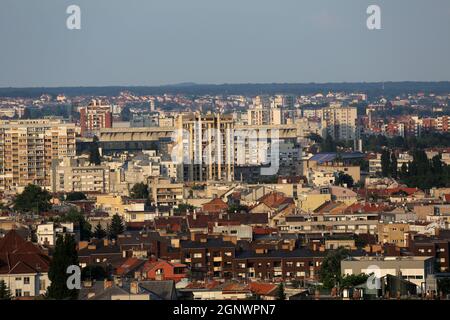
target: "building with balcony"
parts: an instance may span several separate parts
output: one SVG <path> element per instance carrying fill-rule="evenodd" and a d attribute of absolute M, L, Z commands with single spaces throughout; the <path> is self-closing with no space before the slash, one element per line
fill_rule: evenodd
<path fill-rule="evenodd" d="M 61 120 L 47 119 L 40 119 L 36 120 L 8 120 L 0 121 L 0 190 L 7 191 L 18 191 L 29 184 L 35 184 L 44 187 L 50 187 L 52 162 L 67 157 L 75 156 L 76 150 L 75 143 L 76 128 L 74 124 L 65 123 Z"/>

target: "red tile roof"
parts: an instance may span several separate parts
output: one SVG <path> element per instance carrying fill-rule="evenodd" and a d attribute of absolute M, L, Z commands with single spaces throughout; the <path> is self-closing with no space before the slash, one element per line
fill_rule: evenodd
<path fill-rule="evenodd" d="M 211 213 L 217 213 L 226 212 L 228 208 L 228 206 L 223 200 L 219 198 L 216 198 L 207 203 L 203 204 L 202 209 L 204 212 Z"/>
<path fill-rule="evenodd" d="M 269 283 L 251 282 L 248 286 L 251 291 L 256 294 L 261 295 L 275 295 L 277 291 L 277 285 Z"/>
<path fill-rule="evenodd" d="M 450 201 L 450 194 L 445 194 L 444 196 L 445 202 L 449 203 Z"/>
<path fill-rule="evenodd" d="M 145 263 L 143 260 L 136 258 L 128 258 L 123 264 L 117 268 L 116 273 L 117 275 L 122 276 L 123 276 L 137 269 L 139 266 L 144 264 Z"/>
<path fill-rule="evenodd" d="M 268 194 L 267 194 L 262 197 L 258 200 L 261 203 L 263 203 L 268 206 L 268 207 L 277 209 L 279 207 L 284 204 L 287 204 L 294 203 L 293 199 L 285 196 L 284 194 L 277 192 L 273 192 Z"/>
<path fill-rule="evenodd" d="M 3 239 L 0 239 L 0 274 L 18 274 L 29 273 L 48 272 L 50 264 L 50 258 L 37 246 L 21 237 L 15 230 L 10 230 Z"/>

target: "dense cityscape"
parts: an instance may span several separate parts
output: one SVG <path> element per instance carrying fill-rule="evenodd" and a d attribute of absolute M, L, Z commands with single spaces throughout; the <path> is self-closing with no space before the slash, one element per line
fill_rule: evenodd
<path fill-rule="evenodd" d="M 169 93 L 143 94 L 132 88 L 118 92 L 90 94 L 49 90 L 36 94 L 36 90 L 2 90 L 0 100 L 0 299 L 161 300 L 290 300 L 449 299 L 450 282 L 450 90 L 410 89 L 393 93 L 381 82 L 376 90 L 321 90 L 318 84 L 310 92 L 301 94 L 243 94 L 191 92 L 183 93 L 184 85 Z M 67 286 L 71 265 L 81 269 L 80 288 Z"/>

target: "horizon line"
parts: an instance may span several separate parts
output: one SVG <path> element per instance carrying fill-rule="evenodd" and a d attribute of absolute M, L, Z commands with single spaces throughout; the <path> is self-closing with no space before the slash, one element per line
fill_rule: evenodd
<path fill-rule="evenodd" d="M 40 86 L 25 86 L 21 87 L 17 86 L 4 87 L 0 87 L 0 90 L 11 89 L 53 89 L 76 88 L 156 88 L 185 87 L 208 86 L 231 86 L 254 85 L 258 85 L 262 86 L 269 85 L 334 85 L 357 84 L 365 84 L 369 85 L 378 84 L 388 84 L 411 83 L 420 83 L 433 84 L 446 83 L 450 84 L 450 80 L 402 80 L 394 81 L 388 80 L 390 81 L 353 81 L 309 82 L 250 82 L 220 83 L 205 83 L 185 82 L 169 84 L 151 85 L 86 85 Z"/>

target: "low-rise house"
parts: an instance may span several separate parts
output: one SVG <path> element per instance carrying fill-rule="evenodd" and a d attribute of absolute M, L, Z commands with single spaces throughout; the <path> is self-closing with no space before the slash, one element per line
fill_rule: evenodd
<path fill-rule="evenodd" d="M 50 259 L 44 251 L 36 245 L 23 239 L 14 229 L 7 233 L 5 237 L 0 239 L 0 280 L 3 280 L 10 291 L 13 297 L 17 298 L 24 297 L 35 297 L 45 294 L 47 288 L 50 284 L 48 273 L 50 265 Z"/>
<path fill-rule="evenodd" d="M 258 299 L 267 300 L 276 300 L 276 299 L 278 295 L 278 285 L 273 283 L 257 282 L 249 282 L 248 287 L 254 296 L 260 298 Z"/>
<path fill-rule="evenodd" d="M 74 223 L 59 223 L 57 224 L 52 222 L 50 223 L 44 223 L 37 226 L 36 232 L 37 240 L 38 244 L 46 246 L 55 246 L 56 242 L 58 236 L 63 236 L 67 234 L 74 235 Z"/>
<path fill-rule="evenodd" d="M 188 272 L 187 265 L 179 263 L 173 263 L 163 260 L 150 260 L 144 263 L 142 270 L 142 275 L 144 279 L 153 280 L 171 280 L 177 282 L 188 277 Z"/>
<path fill-rule="evenodd" d="M 207 203 L 203 204 L 202 209 L 203 212 L 211 214 L 216 214 L 223 213 L 227 212 L 228 206 L 223 200 L 219 198 L 216 198 Z"/>
<path fill-rule="evenodd" d="M 79 242 L 78 248 L 78 253 L 79 263 L 81 267 L 85 267 L 91 265 L 102 265 L 105 269 L 111 267 L 114 269 L 119 267 L 127 259 L 123 257 L 123 254 L 119 246 L 115 243 L 106 239 L 102 240 L 94 240 L 90 242 L 84 242 L 86 241 Z"/>

